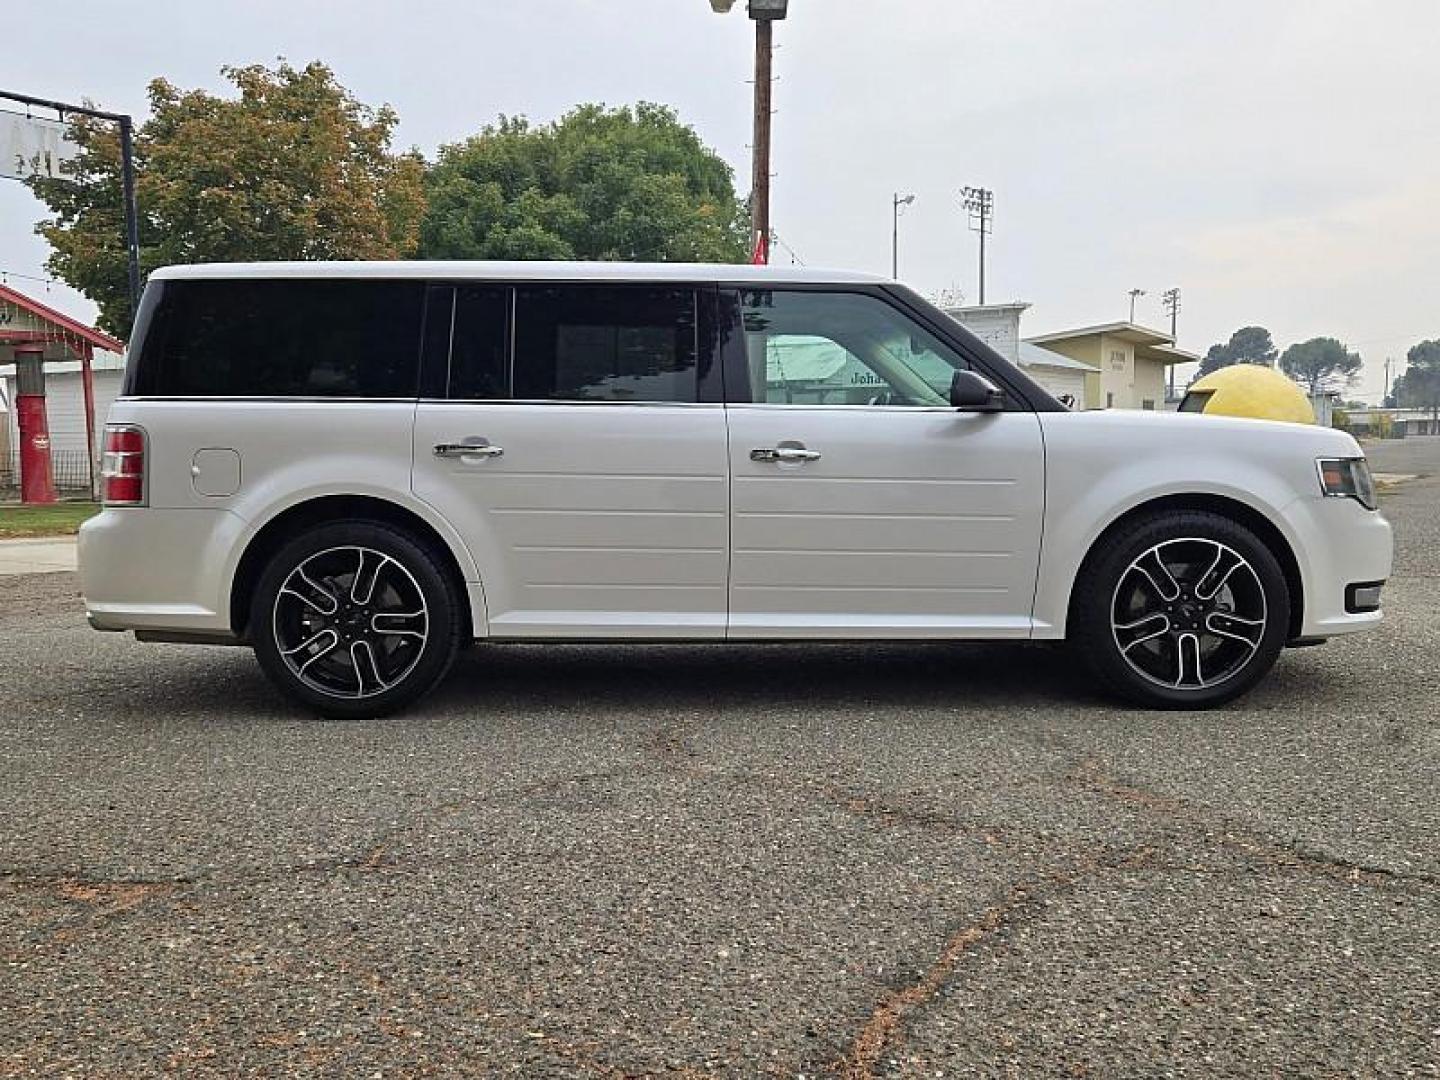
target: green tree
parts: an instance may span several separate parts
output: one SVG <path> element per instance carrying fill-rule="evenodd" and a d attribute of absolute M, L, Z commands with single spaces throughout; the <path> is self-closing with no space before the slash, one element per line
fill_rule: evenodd
<path fill-rule="evenodd" d="M 504 118 L 463 142 L 444 146 L 427 177 L 427 210 L 421 230 L 420 256 L 432 259 L 552 259 L 731 262 L 747 258 L 748 224 L 734 190 L 733 171 L 665 106 L 645 103 L 611 110 L 596 104 L 581 105 L 554 123 L 536 127 L 523 118 Z"/>
<path fill-rule="evenodd" d="M 1392 398 L 1395 405 L 1414 408 L 1425 408 L 1431 410 L 1432 430 L 1440 430 L 1440 339 L 1421 341 L 1407 352 L 1407 370 L 1398 377 L 1393 385 Z"/>
<path fill-rule="evenodd" d="M 1212 345 L 1199 366 L 1198 375 L 1203 376 L 1221 368 L 1241 363 L 1274 366 L 1277 354 L 1270 332 L 1262 327 L 1250 326 L 1241 328 L 1233 333 L 1228 343 Z"/>
<path fill-rule="evenodd" d="M 1306 388 L 1312 397 L 1323 391 L 1340 389 L 1352 383 L 1362 366 L 1361 356 L 1349 351 L 1335 338 L 1318 337 L 1289 346 L 1280 358 L 1280 367 L 1286 374 Z"/>
<path fill-rule="evenodd" d="M 221 98 L 199 90 L 183 92 L 161 78 L 147 88 L 152 116 L 137 130 L 135 143 L 142 273 L 169 263 L 234 260 L 399 258 L 414 253 L 423 209 L 423 162 L 416 153 L 392 154 L 391 140 L 398 116 L 388 107 L 373 109 L 359 103 L 321 62 L 297 69 L 282 61 L 274 70 L 258 65 L 221 69 L 239 91 L 238 99 Z M 29 184 L 54 215 L 36 227 L 53 248 L 48 269 L 99 304 L 101 326 L 124 337 L 130 317 L 122 219 L 119 150 L 112 125 L 77 119 L 70 131 L 81 152 L 59 178 L 33 178 Z"/>

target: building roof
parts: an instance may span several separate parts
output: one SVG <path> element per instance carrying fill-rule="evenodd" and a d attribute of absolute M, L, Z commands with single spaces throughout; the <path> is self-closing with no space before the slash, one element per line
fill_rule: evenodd
<path fill-rule="evenodd" d="M 70 336 L 86 341 L 95 348 L 118 353 L 123 352 L 125 347 L 121 342 L 5 285 L 0 285 L 0 303 L 11 304 L 58 328 L 57 341 Z M 0 341 L 23 343 L 36 340 L 49 340 L 48 336 L 30 331 L 8 331 L 0 328 Z"/>
<path fill-rule="evenodd" d="M 1114 338 L 1134 344 L 1136 358 L 1170 365 L 1200 361 L 1201 357 L 1175 347 L 1174 340 L 1170 334 L 1125 321 L 1121 321 L 1028 337 L 1024 341 L 1035 346 L 1102 336 Z"/>
<path fill-rule="evenodd" d="M 1096 373 L 1099 369 L 1093 366 L 1070 358 L 1023 340 L 1019 344 L 1019 361 L 1022 367 L 1043 367 L 1072 370 L 1088 373 Z"/>
<path fill-rule="evenodd" d="M 150 280 L 176 280 L 258 278 L 304 279 L 309 278 L 422 278 L 543 281 L 658 281 L 767 283 L 862 284 L 890 283 L 884 276 L 852 271 L 726 264 L 584 262 L 394 261 L 310 261 L 300 262 L 217 263 L 168 266 L 151 273 Z"/>
<path fill-rule="evenodd" d="M 956 317 L 964 314 L 973 313 L 1017 311 L 1022 312 L 1033 306 L 1028 302 L 1015 301 L 1002 303 L 971 305 L 948 305 L 941 308 L 947 313 Z"/>
<path fill-rule="evenodd" d="M 1174 340 L 1169 334 L 1125 321 L 1119 321 L 1029 337 L 1024 339 L 1034 344 L 1044 344 L 1049 342 L 1103 335 L 1114 337 L 1137 344 L 1153 346 L 1164 345 L 1173 345 Z"/>
<path fill-rule="evenodd" d="M 1149 348 L 1137 349 L 1137 355 L 1148 356 L 1168 364 L 1175 364 L 1201 361 L 1202 357 L 1198 355 L 1178 348 L 1173 345 L 1162 345 Z"/>

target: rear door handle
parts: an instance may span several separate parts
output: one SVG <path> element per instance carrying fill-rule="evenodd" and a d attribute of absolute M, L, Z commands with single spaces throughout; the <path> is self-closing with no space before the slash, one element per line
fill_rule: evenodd
<path fill-rule="evenodd" d="M 750 453 L 751 460 L 759 462 L 802 462 L 819 460 L 821 456 L 820 452 L 797 447 L 782 446 L 773 448 L 752 449 Z"/>
<path fill-rule="evenodd" d="M 496 458 L 502 456 L 504 452 L 502 447 L 489 444 L 463 443 L 441 443 L 434 446 L 433 451 L 435 456 L 442 458 L 454 458 L 477 457 Z"/>

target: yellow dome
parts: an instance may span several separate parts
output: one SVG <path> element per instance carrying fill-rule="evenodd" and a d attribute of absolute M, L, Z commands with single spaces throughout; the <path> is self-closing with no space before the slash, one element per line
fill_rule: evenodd
<path fill-rule="evenodd" d="M 1277 370 L 1250 364 L 1236 364 L 1211 373 L 1190 385 L 1180 406 L 1181 411 L 1312 424 L 1317 422 L 1311 403 L 1302 389 L 1292 380 Z"/>

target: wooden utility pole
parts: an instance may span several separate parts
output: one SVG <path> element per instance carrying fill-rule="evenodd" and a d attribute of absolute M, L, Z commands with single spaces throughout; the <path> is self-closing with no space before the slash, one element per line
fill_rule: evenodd
<path fill-rule="evenodd" d="M 752 206 L 752 249 L 765 263 L 769 262 L 772 92 L 773 20 L 766 18 L 755 20 L 756 36 L 756 60 L 755 65 Z"/>

